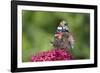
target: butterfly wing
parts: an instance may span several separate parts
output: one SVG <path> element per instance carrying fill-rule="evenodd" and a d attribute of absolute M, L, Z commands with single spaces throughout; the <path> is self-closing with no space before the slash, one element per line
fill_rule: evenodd
<path fill-rule="evenodd" d="M 69 40 L 70 47 L 73 48 L 74 48 L 75 41 L 73 36 L 70 34 L 69 37 L 68 41 Z"/>

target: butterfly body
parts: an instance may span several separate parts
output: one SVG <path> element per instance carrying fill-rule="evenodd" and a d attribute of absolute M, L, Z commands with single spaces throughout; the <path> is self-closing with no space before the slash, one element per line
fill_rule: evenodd
<path fill-rule="evenodd" d="M 74 47 L 74 39 L 70 31 L 69 30 L 68 26 L 67 26 L 63 24 L 64 23 L 66 22 L 62 22 L 62 24 L 63 25 L 58 26 L 56 31 L 53 43 L 54 48 L 61 48 L 70 49 Z"/>

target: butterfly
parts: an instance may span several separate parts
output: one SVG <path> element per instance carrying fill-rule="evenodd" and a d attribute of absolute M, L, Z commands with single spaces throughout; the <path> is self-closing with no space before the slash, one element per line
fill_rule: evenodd
<path fill-rule="evenodd" d="M 60 22 L 60 25 L 58 26 L 54 36 L 54 41 L 52 43 L 54 48 L 62 48 L 69 49 L 74 48 L 74 44 L 75 42 L 74 38 L 72 34 L 69 30 L 68 24 L 66 25 L 65 26 L 66 22 L 64 21 Z"/>

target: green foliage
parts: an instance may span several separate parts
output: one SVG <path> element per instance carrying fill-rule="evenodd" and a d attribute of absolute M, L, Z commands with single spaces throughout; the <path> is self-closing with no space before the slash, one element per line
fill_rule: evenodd
<path fill-rule="evenodd" d="M 76 59 L 86 59 L 90 58 L 90 15 L 87 13 L 76 13 L 54 12 L 50 12 L 34 11 L 29 11 L 23 10 L 22 13 L 22 45 L 23 43 L 22 48 L 23 48 L 22 51 L 22 58 L 23 62 L 25 62 L 30 61 L 30 57 L 34 54 L 41 51 L 44 51 L 52 49 L 52 44 L 50 43 L 53 39 L 54 38 L 54 34 L 58 25 L 59 25 L 59 20 L 63 19 L 67 22 L 68 22 L 70 30 L 73 34 L 75 39 L 75 48 L 70 50 L 75 58 Z"/>

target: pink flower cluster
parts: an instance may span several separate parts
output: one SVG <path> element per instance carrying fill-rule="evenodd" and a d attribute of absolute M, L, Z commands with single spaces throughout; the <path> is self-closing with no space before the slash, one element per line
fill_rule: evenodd
<path fill-rule="evenodd" d="M 67 51 L 64 49 L 52 49 L 54 50 L 50 50 L 45 52 L 38 53 L 37 55 L 33 56 L 32 55 L 31 61 L 34 62 L 47 61 L 51 61 L 64 60 L 71 60 L 72 59 L 72 55 Z"/>

